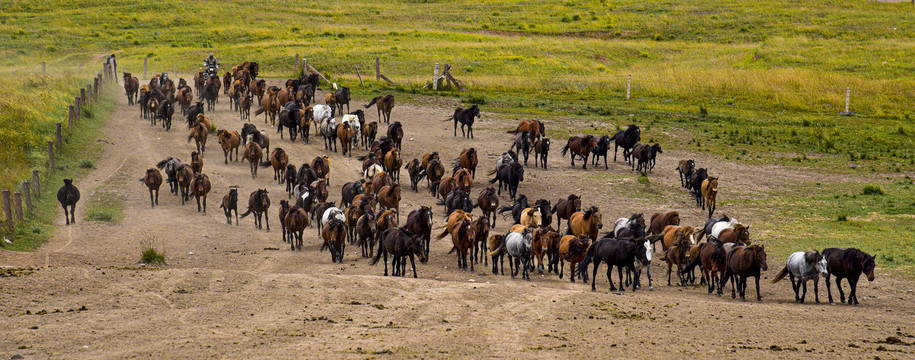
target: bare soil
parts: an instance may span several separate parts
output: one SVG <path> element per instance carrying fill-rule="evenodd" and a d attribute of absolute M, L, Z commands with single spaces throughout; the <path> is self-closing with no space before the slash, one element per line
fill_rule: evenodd
<path fill-rule="evenodd" d="M 915 341 L 915 307 L 912 300 L 915 283 L 878 269 L 876 282 L 859 282 L 860 307 L 814 304 L 810 293 L 805 305 L 795 304 L 789 282 L 769 283 L 784 261 L 771 255 L 762 283 L 762 303 L 707 295 L 703 286 L 666 286 L 666 265 L 654 258 L 652 290 L 609 292 L 603 267 L 597 277 L 598 290 L 549 275 L 534 274 L 532 282 L 492 275 L 489 266 L 476 263 L 474 271 L 458 271 L 449 238 L 433 243 L 429 264 L 417 264 L 420 279 L 383 277 L 382 263 L 371 267 L 354 246 L 348 246 L 344 264 L 333 264 L 312 227 L 306 230 L 304 251 L 290 251 L 282 241 L 275 205 L 286 193 L 272 178 L 272 169 L 260 169 L 258 179 L 251 179 L 247 162 L 223 164 L 222 152 L 213 135 L 208 142 L 204 170 L 213 184 L 206 215 L 197 212 L 193 201 L 183 207 L 164 184 L 159 207 L 150 208 L 148 193 L 139 178 L 158 161 L 172 155 L 187 161 L 193 148 L 181 117 L 176 115 L 171 132 L 150 125 L 119 95 L 117 109 L 100 139 L 109 143 L 95 171 L 77 183 L 84 195 L 75 225 L 65 226 L 61 215 L 55 237 L 34 253 L 0 252 L 0 328 L 0 357 L 51 358 L 256 358 L 387 358 L 391 357 L 460 358 L 636 358 L 713 357 L 912 358 L 915 348 L 886 339 L 893 336 L 908 345 Z M 529 167 L 519 193 L 555 201 L 572 193 L 583 195 L 585 205 L 599 205 L 606 225 L 633 212 L 680 211 L 685 224 L 701 225 L 706 217 L 680 185 L 674 167 L 678 159 L 693 158 L 700 164 L 717 163 L 714 172 L 727 179 L 721 198 L 761 196 L 778 183 L 820 181 L 821 175 L 784 167 L 744 165 L 685 151 L 665 150 L 647 185 L 639 183 L 626 164 L 610 161 L 610 170 L 573 168 L 558 153 L 565 139 L 555 139 L 547 171 Z M 508 148 L 512 136 L 504 133 L 517 122 L 487 113 L 477 125 L 475 140 L 452 136 L 452 123 L 441 121 L 451 113 L 454 104 L 407 104 L 398 102 L 391 118 L 405 124 L 404 162 L 434 150 L 450 161 L 466 147 L 476 147 L 481 155 L 474 199 L 496 157 Z M 227 225 L 219 204 L 230 185 L 240 186 L 240 209 L 243 213 L 248 193 L 258 188 L 268 188 L 274 204 L 269 212 L 270 231 L 256 231 L 250 216 L 237 225 Z M 126 201 L 125 217 L 119 225 L 84 221 L 86 203 L 106 191 Z M 331 200 L 339 201 L 341 184 L 359 178 L 360 161 L 331 152 Z M 282 139 L 271 129 L 271 147 L 282 146 L 296 166 L 326 152 L 319 136 L 307 144 Z M 766 244 L 765 217 L 755 209 L 723 206 L 721 211 L 752 225 L 756 241 Z M 153 238 L 167 257 L 168 266 L 153 268 L 139 265 L 140 242 Z M 242 123 L 222 96 L 216 112 L 208 113 L 218 128 L 240 129 Z M 415 193 L 405 189 L 402 213 L 435 202 L 427 192 Z M 433 206 L 437 225 L 442 224 L 442 206 Z M 508 222 L 499 220 L 497 231 L 506 231 Z M 374 108 L 367 111 L 368 120 L 376 120 Z M 265 129 L 262 115 L 252 122 Z M 747 297 L 756 299 L 751 281 Z M 826 301 L 826 291 L 820 286 L 821 301 Z M 502 204 L 511 203 L 503 193 Z"/>

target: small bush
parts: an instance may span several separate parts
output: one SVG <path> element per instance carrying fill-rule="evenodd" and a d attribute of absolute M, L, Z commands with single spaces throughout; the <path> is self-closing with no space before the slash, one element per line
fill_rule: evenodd
<path fill-rule="evenodd" d="M 701 117 L 707 117 L 708 113 L 708 111 L 706 107 L 701 105 L 699 107 L 699 112 Z"/>
<path fill-rule="evenodd" d="M 108 209 L 92 209 L 87 215 L 87 219 L 90 221 L 98 221 L 112 223 L 116 222 L 117 216 L 112 210 Z"/>
<path fill-rule="evenodd" d="M 141 242 L 142 251 L 141 256 L 141 263 L 147 264 L 162 265 L 166 264 L 165 256 L 156 249 L 155 243 L 155 238 L 150 239 L 152 240 Z"/>
<path fill-rule="evenodd" d="M 878 186 L 870 185 L 868 185 L 864 187 L 862 191 L 862 195 L 883 195 L 885 194 L 882 188 Z"/>
<path fill-rule="evenodd" d="M 837 217 L 837 221 L 844 222 L 848 221 L 847 216 L 848 215 L 842 214 Z"/>
<path fill-rule="evenodd" d="M 486 103 L 485 98 L 481 95 L 470 95 L 466 101 L 464 102 L 471 104 L 481 105 L 485 105 Z"/>
<path fill-rule="evenodd" d="M 647 175 L 644 171 L 641 171 L 639 177 L 638 176 L 638 181 L 640 184 L 644 184 L 646 185 L 650 184 L 650 181 Z"/>
<path fill-rule="evenodd" d="M 94 169 L 95 167 L 94 163 L 92 161 L 83 159 L 83 160 L 80 161 L 78 165 L 80 168 L 89 169 Z"/>

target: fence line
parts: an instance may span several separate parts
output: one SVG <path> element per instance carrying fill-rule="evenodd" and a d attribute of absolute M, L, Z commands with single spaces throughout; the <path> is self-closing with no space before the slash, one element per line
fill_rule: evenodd
<path fill-rule="evenodd" d="M 17 224 L 21 224 L 28 216 L 34 213 L 32 198 L 40 199 L 42 195 L 42 189 L 40 169 L 33 169 L 31 177 L 22 181 L 21 185 L 16 189 L 1 189 L 2 199 L 2 207 L 4 214 L 0 228 L 13 229 Z M 73 103 L 66 106 L 67 126 L 68 131 L 72 132 L 74 126 L 79 124 L 82 119 L 82 110 L 93 108 L 98 102 L 100 85 L 112 83 L 115 76 L 113 67 L 105 63 L 90 83 L 79 89 L 79 95 L 75 97 Z M 55 156 L 59 155 L 63 148 L 63 122 L 57 122 L 55 126 L 54 139 L 48 141 L 48 161 L 46 169 L 46 176 L 56 169 Z M 41 62 L 42 73 L 46 73 L 46 62 Z M 45 184 L 44 188 L 49 189 L 49 184 Z"/>

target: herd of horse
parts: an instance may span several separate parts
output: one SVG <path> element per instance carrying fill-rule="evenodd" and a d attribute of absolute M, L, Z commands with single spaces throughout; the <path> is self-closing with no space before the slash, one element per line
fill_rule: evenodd
<path fill-rule="evenodd" d="M 393 276 L 406 276 L 407 257 L 417 278 L 415 260 L 425 263 L 430 257 L 430 243 L 450 236 L 459 269 L 474 271 L 474 264 L 492 265 L 492 274 L 504 274 L 504 260 L 507 255 L 511 276 L 529 280 L 533 271 L 565 277 L 567 262 L 569 280 L 590 281 L 593 291 L 600 264 L 605 262 L 610 291 L 641 288 L 641 273 L 647 269 L 648 287 L 652 289 L 651 263 L 660 241 L 660 260 L 667 264 L 668 286 L 674 273 L 680 286 L 696 282 L 695 269 L 700 268 L 699 284 L 707 285 L 708 292 L 723 295 L 723 288 L 730 283 L 732 297 L 745 299 L 748 279 L 754 277 L 757 297 L 760 301 L 760 274 L 768 269 L 765 246 L 751 243 L 749 226 L 724 216 L 712 219 L 716 206 L 717 180 L 690 160 L 679 161 L 681 185 L 695 193 L 697 203 L 708 211 L 709 220 L 701 227 L 681 225 L 678 211 L 655 213 L 647 218 L 640 212 L 608 222 L 608 230 L 604 230 L 601 209 L 596 205 L 584 206 L 582 197 L 573 194 L 553 201 L 541 198 L 534 201 L 518 191 L 531 153 L 537 167 L 546 170 L 550 143 L 543 121 L 522 121 L 510 134 L 514 135 L 508 150 L 500 155 L 488 175 L 493 176 L 475 198 L 472 194 L 479 161 L 479 150 L 469 146 L 448 164 L 439 152 L 430 151 L 407 162 L 401 157 L 405 125 L 391 119 L 394 95 L 377 96 L 363 107 L 377 106 L 377 121 L 367 122 L 364 110 L 349 111 L 350 89 L 344 87 L 326 92 L 324 104 L 314 103 L 320 80 L 315 73 L 287 80 L 282 88 L 258 78 L 257 62 L 244 62 L 222 77 L 196 74 L 193 89 L 181 78 L 176 85 L 158 75 L 142 86 L 128 73 L 124 74 L 128 102 L 140 106 L 142 117 L 171 129 L 170 105 L 176 102 L 187 121 L 189 142 L 194 139 L 196 145 L 188 165 L 172 155 L 148 169 L 141 181 L 147 186 L 152 207 L 158 205 L 158 190 L 164 181 L 183 203 L 195 196 L 200 212 L 206 213 L 206 197 L 211 188 L 203 163 L 208 133 L 215 130 L 226 164 L 239 161 L 239 151 L 249 164 L 252 178 L 257 178 L 258 167 L 274 169 L 273 181 L 286 187 L 282 194 L 270 194 L 265 187 L 251 192 L 242 218 L 254 213 L 256 229 L 269 228 L 271 195 L 281 198 L 276 209 L 283 241 L 293 250 L 302 250 L 305 230 L 312 226 L 335 262 L 343 262 L 346 245 L 357 246 L 372 265 L 382 260 L 388 276 L 389 255 Z M 828 290 L 834 275 L 842 303 L 846 300 L 839 281 L 847 278 L 851 289 L 847 302 L 857 304 L 856 285 L 861 273 L 874 280 L 874 258 L 856 249 L 831 249 L 793 253 L 773 283 L 789 276 L 798 302 L 804 302 L 808 280 L 813 280 L 817 303 L 819 276 L 825 276 Z M 601 156 L 607 170 L 609 149 L 613 145 L 615 162 L 619 151 L 633 172 L 651 173 L 662 150 L 659 144 L 641 143 L 640 127 L 630 125 L 611 136 L 580 135 L 569 138 L 561 150 L 562 157 L 569 153 L 572 168 L 580 158 L 584 170 L 589 163 L 597 167 Z M 312 126 L 323 139 L 325 151 L 350 155 L 363 148 L 361 177 L 337 183 L 341 190 L 341 203 L 328 202 L 332 168 L 327 154 L 296 166 L 284 148 L 274 146 L 271 151 L 268 133 L 251 123 L 250 105 L 261 104 L 254 116 L 264 115 L 264 123 L 276 128 L 282 140 L 286 129 L 291 144 L 309 142 Z M 401 170 L 405 170 L 412 191 L 417 192 L 423 182 L 442 210 L 446 223 L 434 226 L 433 204 L 409 211 L 401 224 Z M 238 131 L 216 127 L 204 113 L 213 110 L 220 96 L 220 86 L 245 125 Z M 482 115 L 478 105 L 457 109 L 445 121 L 454 121 L 453 137 L 460 126 L 463 137 L 474 139 L 473 124 Z M 228 224 L 238 224 L 238 188 L 233 186 L 220 202 Z M 497 234 L 493 231 L 499 216 L 513 224 L 508 232 Z M 501 190 L 506 190 L 512 204 L 500 205 Z M 380 123 L 389 125 L 382 136 L 377 138 Z M 611 276 L 617 267 L 618 288 Z"/>

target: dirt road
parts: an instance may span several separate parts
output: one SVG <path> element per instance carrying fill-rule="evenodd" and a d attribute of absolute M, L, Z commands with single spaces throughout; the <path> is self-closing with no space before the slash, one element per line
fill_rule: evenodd
<path fill-rule="evenodd" d="M 281 242 L 275 204 L 285 197 L 284 187 L 272 180 L 272 170 L 263 168 L 253 180 L 246 162 L 225 164 L 214 135 L 208 141 L 204 170 L 213 184 L 207 215 L 198 213 L 193 202 L 182 207 L 164 184 L 159 207 L 150 208 L 148 194 L 139 177 L 158 161 L 173 155 L 187 162 L 195 144 L 187 142 L 186 126 L 177 115 L 171 133 L 150 125 L 119 95 L 120 106 L 99 138 L 109 143 L 95 170 L 77 184 L 85 195 L 74 226 L 61 225 L 52 240 L 35 253 L 0 252 L 0 263 L 9 277 L 0 277 L 0 356 L 21 355 L 26 358 L 196 358 L 200 357 L 357 358 L 408 357 L 588 358 L 758 357 L 806 356 L 815 358 L 914 357 L 915 347 L 880 343 L 893 336 L 910 345 L 915 338 L 915 305 L 912 300 L 915 282 L 879 275 L 876 282 L 859 284 L 860 307 L 820 305 L 796 305 L 788 282 L 769 283 L 784 261 L 771 256 L 762 285 L 762 304 L 706 295 L 703 287 L 666 286 L 666 265 L 654 260 L 654 291 L 610 293 L 603 268 L 597 277 L 598 291 L 553 275 L 535 275 L 531 282 L 491 275 L 489 267 L 478 263 L 473 273 L 457 270 L 449 238 L 433 243 L 429 264 L 418 265 L 419 279 L 382 277 L 382 264 L 372 267 L 349 246 L 343 264 L 333 264 L 321 247 L 314 228 L 306 229 L 304 251 L 291 251 Z M 700 225 L 706 218 L 682 189 L 674 168 L 676 160 L 689 157 L 701 162 L 719 161 L 721 174 L 742 173 L 727 196 L 754 196 L 783 181 L 805 181 L 817 175 L 779 168 L 761 169 L 683 151 L 665 151 L 646 190 L 622 163 L 610 163 L 610 170 L 572 169 L 558 153 L 563 141 L 554 140 L 548 171 L 529 168 L 519 193 L 554 201 L 571 193 L 583 195 L 585 205 L 599 205 L 606 225 L 633 212 L 680 210 L 685 224 Z M 507 149 L 512 136 L 503 133 L 517 122 L 486 113 L 476 127 L 476 141 L 452 136 L 451 123 L 442 122 L 456 104 L 407 104 L 397 103 L 392 118 L 405 124 L 404 162 L 436 149 L 448 163 L 468 146 L 479 149 L 481 168 L 473 192 L 474 199 L 496 156 Z M 265 187 L 271 194 L 270 231 L 255 231 L 251 218 L 242 219 L 240 226 L 227 225 L 218 203 L 231 184 L 239 186 L 241 212 L 251 191 Z M 84 221 L 85 202 L 106 191 L 126 201 L 125 219 L 118 225 Z M 360 161 L 331 153 L 331 200 L 340 201 L 339 185 L 359 178 Z M 326 153 L 318 136 L 309 144 L 280 139 L 271 128 L 271 147 L 284 147 L 295 166 Z M 169 262 L 162 270 L 139 267 L 140 242 L 154 238 Z M 218 127 L 239 130 L 242 124 L 223 96 L 215 112 L 207 113 Z M 405 191 L 402 213 L 434 202 L 429 193 Z M 766 226 L 755 222 L 753 209 L 728 208 L 723 211 L 755 226 L 764 235 Z M 437 225 L 441 224 L 442 206 L 433 206 Z M 368 120 L 377 120 L 373 109 L 367 111 Z M 505 231 L 507 222 L 500 221 L 496 231 Z M 262 116 L 252 122 L 265 129 Z"/>

